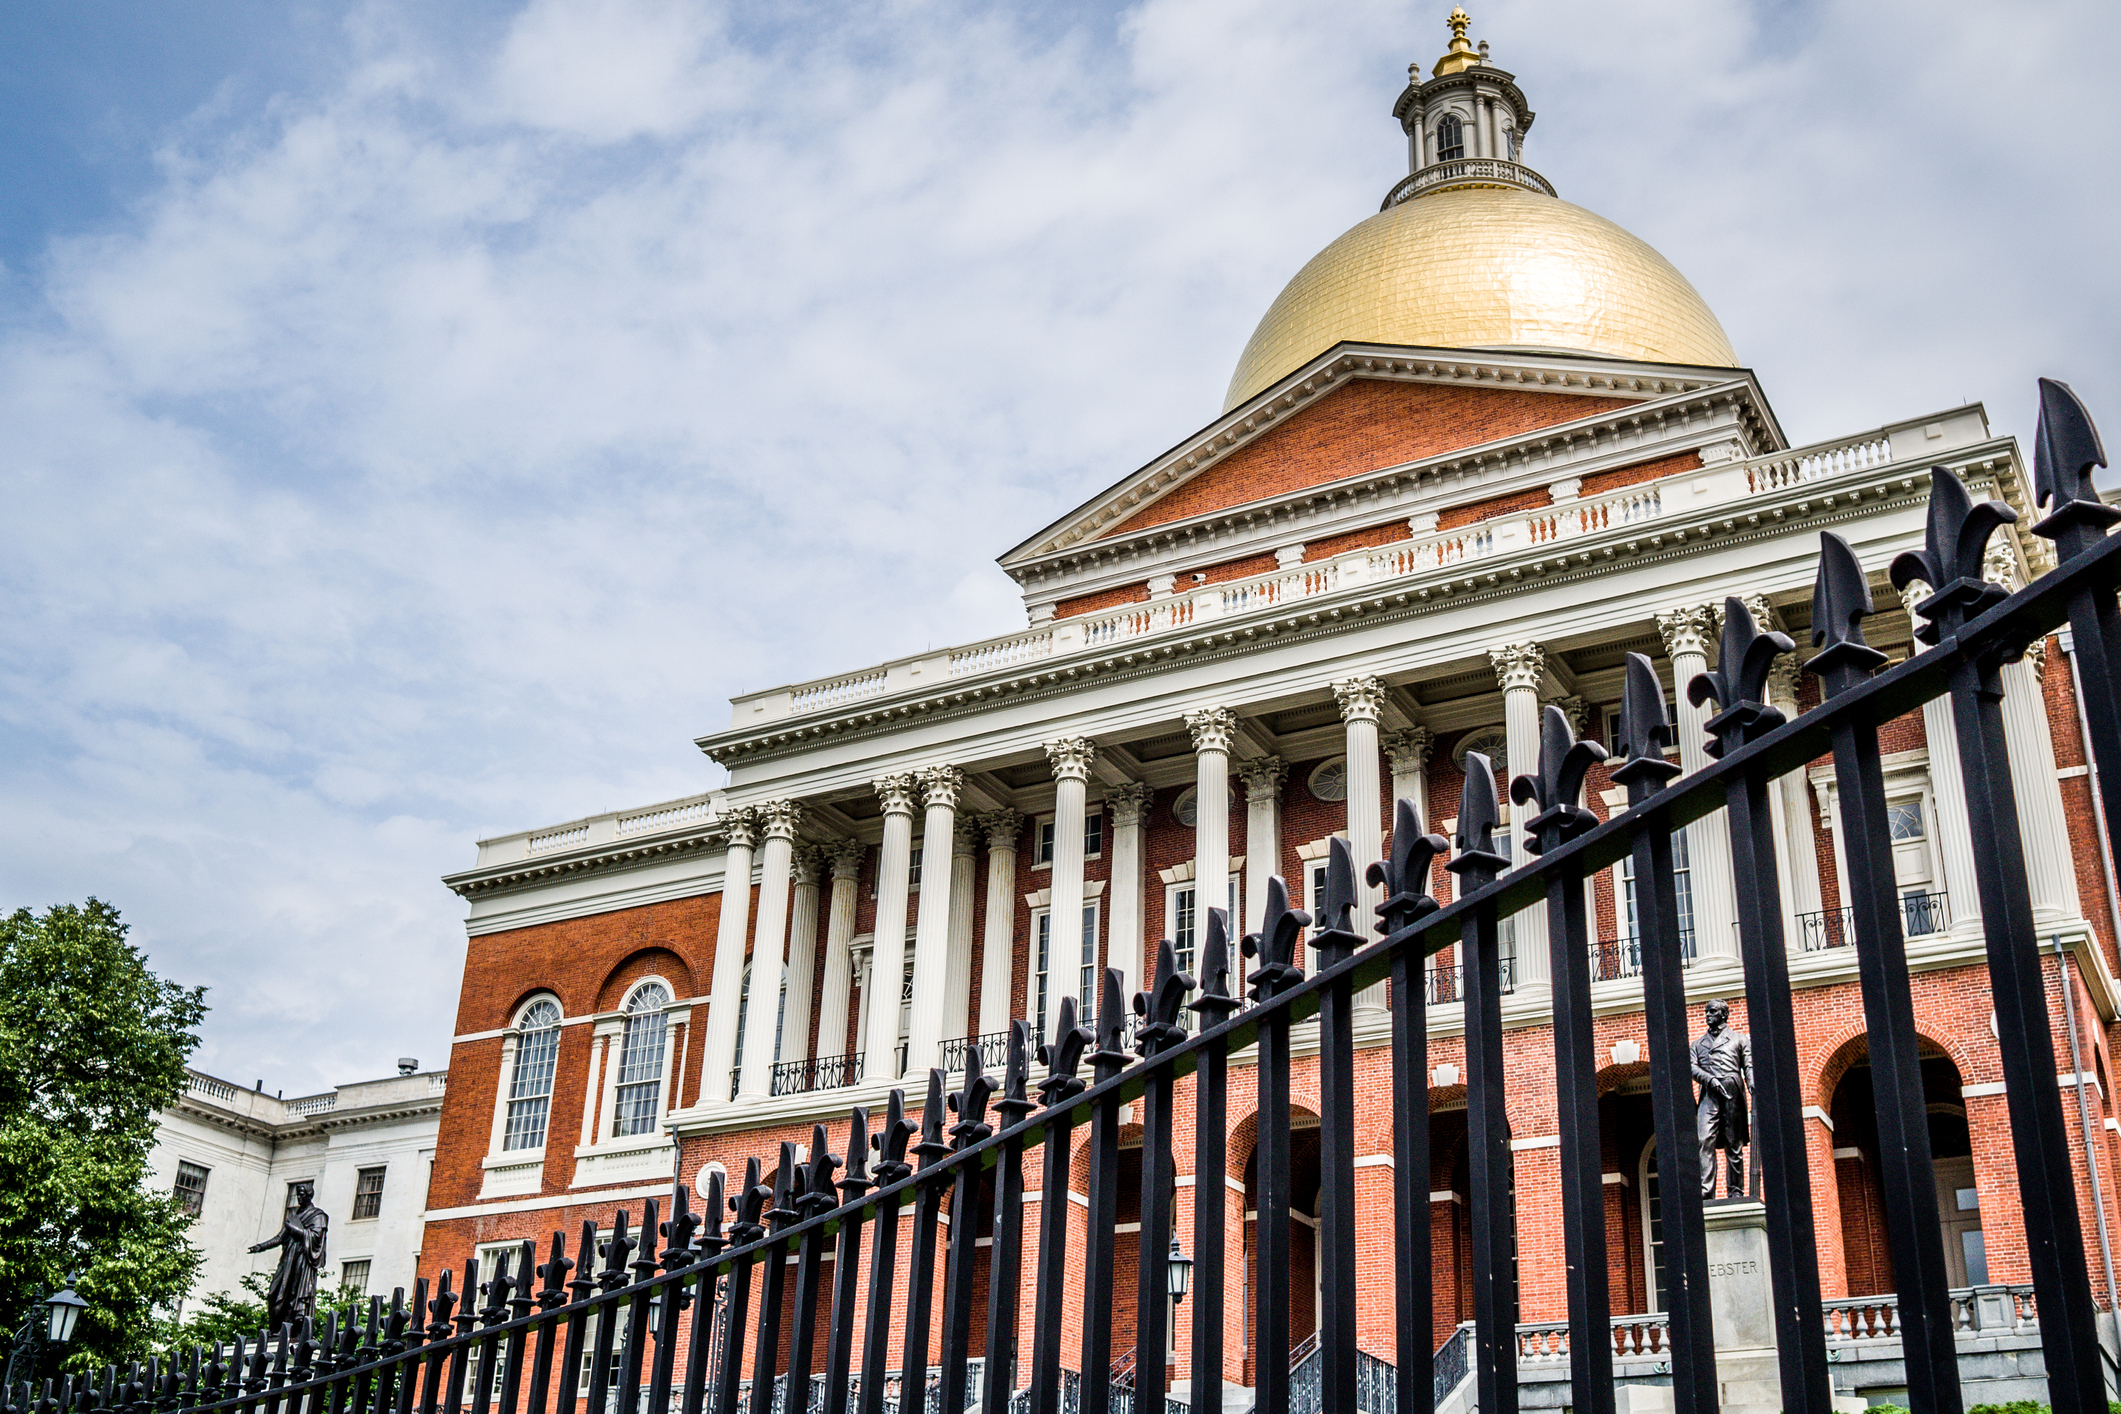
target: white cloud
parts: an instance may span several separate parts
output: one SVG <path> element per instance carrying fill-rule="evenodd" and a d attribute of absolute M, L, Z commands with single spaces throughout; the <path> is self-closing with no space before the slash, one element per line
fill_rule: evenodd
<path fill-rule="evenodd" d="M 991 556 L 1213 416 L 1242 340 L 1284 279 L 1392 185 L 1403 146 L 1388 113 L 1408 60 L 1442 52 L 1441 20 L 1383 0 L 1330 8 L 1151 0 L 1113 18 L 935 0 L 850 8 L 538 0 L 492 31 L 439 36 L 385 0 L 356 11 L 331 72 L 248 113 L 215 112 L 167 135 L 162 184 L 122 224 L 58 240 L 34 308 L 0 331 L 1 723 L 0 882 L 29 904 L 99 892 L 121 903 L 167 973 L 215 985 L 207 1064 L 294 1090 L 385 1071 L 398 1053 L 441 1060 L 454 1010 L 462 912 L 435 877 L 467 863 L 475 836 L 701 789 L 716 778 L 690 739 L 723 723 L 729 694 L 1007 629 L 1021 620 Z M 2085 5 L 2020 8 L 2016 43 L 1973 5 L 1587 7 L 1499 0 L 1476 23 L 1540 109 L 1530 157 L 1573 198 L 1658 244 L 1709 296 L 1798 438 L 1829 436 L 1980 395 L 2021 428 L 2035 371 L 2070 376 L 2097 407 L 2115 406 L 2114 276 L 2092 247 L 2113 206 L 2092 175 L 2109 166 L 2117 19 Z"/>

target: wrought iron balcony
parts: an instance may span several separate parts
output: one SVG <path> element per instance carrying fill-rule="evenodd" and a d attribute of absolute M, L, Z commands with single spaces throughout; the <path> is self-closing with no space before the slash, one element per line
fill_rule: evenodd
<path fill-rule="evenodd" d="M 1815 952 L 1852 945 L 1856 939 L 1852 906 L 1838 909 L 1800 914 L 1796 918 L 1799 949 L 1804 952 Z M 1932 893 L 1911 892 L 1901 895 L 1902 928 L 1905 936 L 1911 938 L 1946 932 L 1951 927 L 1947 894 L 1941 891 Z"/>
<path fill-rule="evenodd" d="M 1424 970 L 1426 1001 L 1429 1006 L 1456 1003 L 1463 1000 L 1463 964 L 1435 965 Z M 1499 958 L 1500 990 L 1506 995 L 1514 992 L 1514 959 L 1510 957 Z"/>
<path fill-rule="evenodd" d="M 864 1055 L 856 1053 L 776 1063 L 772 1072 L 771 1095 L 778 1096 L 845 1087 L 860 1083 L 863 1073 Z"/>
<path fill-rule="evenodd" d="M 1642 945 L 1639 936 L 1596 941 L 1589 946 L 1592 982 L 1602 982 L 1641 976 L 1643 962 Z M 1680 933 L 1682 967 L 1691 966 L 1698 953 L 1693 929 L 1682 929 Z"/>
<path fill-rule="evenodd" d="M 977 1052 L 982 1072 L 990 1074 L 1001 1070 L 1006 1064 L 1010 1033 L 1007 1029 L 945 1041 L 941 1047 L 941 1064 L 946 1071 L 954 1073 L 966 1070 L 967 1055 Z"/>

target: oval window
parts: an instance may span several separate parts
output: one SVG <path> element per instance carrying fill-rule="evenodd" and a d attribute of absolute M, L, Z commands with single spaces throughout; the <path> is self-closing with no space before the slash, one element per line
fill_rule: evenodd
<path fill-rule="evenodd" d="M 1324 762 L 1312 772 L 1309 781 L 1309 790 L 1317 800 L 1328 802 L 1346 801 L 1348 795 L 1347 766 L 1345 756 Z"/>

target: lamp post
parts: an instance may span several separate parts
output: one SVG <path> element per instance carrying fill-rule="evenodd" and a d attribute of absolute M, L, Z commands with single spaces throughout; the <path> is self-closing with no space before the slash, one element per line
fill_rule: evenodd
<path fill-rule="evenodd" d="M 15 1385 L 18 1365 L 26 1360 L 30 1377 L 34 1379 L 44 1348 L 49 1345 L 63 1346 L 71 1341 L 80 1315 L 88 1304 L 74 1290 L 76 1277 L 70 1274 L 63 1289 L 57 1293 L 40 1299 L 14 1334 L 4 1376 L 0 1381 L 0 1393 L 11 1392 Z"/>
<path fill-rule="evenodd" d="M 1188 1291 L 1193 1260 L 1182 1252 L 1179 1240 L 1175 1238 L 1171 1242 L 1166 1266 L 1167 1288 L 1174 1305 L 1182 1302 Z"/>

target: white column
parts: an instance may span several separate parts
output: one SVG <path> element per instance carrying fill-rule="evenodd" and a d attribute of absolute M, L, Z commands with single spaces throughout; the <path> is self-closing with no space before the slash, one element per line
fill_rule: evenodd
<path fill-rule="evenodd" d="M 883 807 L 883 833 L 880 852 L 874 934 L 869 970 L 864 989 L 865 1045 L 864 1082 L 881 1083 L 898 1079 L 897 1055 L 900 997 L 905 955 L 905 934 L 910 882 L 912 823 L 916 785 L 912 774 L 883 777 L 873 783 Z"/>
<path fill-rule="evenodd" d="M 1195 899 L 1197 927 L 1205 928 L 1205 908 L 1227 906 L 1229 887 L 1230 749 L 1238 718 L 1229 707 L 1213 707 L 1187 714 L 1185 721 L 1196 753 Z"/>
<path fill-rule="evenodd" d="M 2036 922 L 2043 929 L 2081 917 L 2081 904 L 2074 875 L 2073 856 L 2041 678 L 2048 644 L 2045 637 L 2032 645 L 2024 658 L 2000 669 L 2006 740 Z M 2014 590 L 2020 585 L 2016 556 L 2001 533 L 1992 542 L 1984 564 L 1984 578 Z"/>
<path fill-rule="evenodd" d="M 1346 758 L 1346 826 L 1357 879 L 1355 914 L 1351 925 L 1362 937 L 1371 938 L 1382 891 L 1366 881 L 1368 866 L 1383 857 L 1383 813 L 1381 772 L 1380 719 L 1386 693 L 1383 678 L 1368 674 L 1332 684 L 1343 721 Z M 1366 1009 L 1381 1012 L 1388 1008 L 1389 984 L 1380 982 L 1354 995 L 1357 1017 Z"/>
<path fill-rule="evenodd" d="M 1143 925 L 1145 832 L 1152 792 L 1149 786 L 1136 782 L 1117 787 L 1108 797 L 1113 819 L 1110 852 L 1110 881 L 1106 890 L 1109 901 L 1106 945 L 1107 963 L 1122 971 L 1122 994 L 1130 1004 L 1134 993 L 1144 987 L 1145 970 Z"/>
<path fill-rule="evenodd" d="M 765 803 L 760 809 L 764 833 L 759 904 L 752 949 L 748 1020 L 740 1064 L 738 1099 L 763 1099 L 771 1095 L 771 1077 L 775 1060 L 788 926 L 794 838 L 803 811 L 799 801 L 784 800 Z"/>
<path fill-rule="evenodd" d="M 749 929 L 753 855 L 757 840 L 757 818 L 751 807 L 741 807 L 728 813 L 723 824 L 727 843 L 708 1020 L 703 1043 L 702 1100 L 722 1104 L 730 1096 L 730 1079 L 736 1065 L 735 1043 Z"/>
<path fill-rule="evenodd" d="M 1537 771 L 1540 752 L 1540 688 L 1544 673 L 1545 649 L 1537 643 L 1504 645 L 1490 650 L 1491 664 L 1502 692 L 1505 722 L 1507 775 L 1533 774 Z M 1551 985 L 1546 909 L 1542 901 L 1513 916 L 1510 926 L 1514 949 L 1514 975 L 1518 992 Z M 1526 811 L 1512 807 L 1510 858 L 1514 867 L 1530 858 L 1521 821 L 1529 817 Z M 1507 798 L 1508 781 L 1497 781 Z"/>
<path fill-rule="evenodd" d="M 832 889 L 829 897 L 824 971 L 819 1011 L 818 1050 L 820 1057 L 842 1055 L 848 1046 L 847 1029 L 853 979 L 851 944 L 855 928 L 859 871 L 866 849 L 859 841 L 845 841 L 832 850 Z"/>
<path fill-rule="evenodd" d="M 1950 696 L 1942 694 L 1924 703 L 1922 710 L 1935 819 L 1927 822 L 1936 842 L 1948 913 L 1955 932 L 1978 933 L 1981 918 L 1969 818 Z M 1933 595 L 1931 587 L 1919 581 L 1910 582 L 1899 594 L 1913 626 L 1919 627 L 1925 622 L 1913 608 Z M 1848 907 L 1847 884 L 1843 879 L 1840 905 Z"/>
<path fill-rule="evenodd" d="M 1230 921 L 1230 938 L 1237 939 L 1257 929 L 1266 909 L 1267 879 L 1281 870 L 1280 797 L 1287 770 L 1286 762 L 1278 754 L 1240 760 L 1235 767 L 1246 792 L 1247 813 L 1245 890 L 1241 916 Z M 1234 971 L 1242 971 L 1242 960 L 1233 958 Z M 1238 977 L 1229 979 L 1234 991 Z"/>
<path fill-rule="evenodd" d="M 520 1032 L 512 1027 L 504 1034 L 499 1071 L 499 1094 L 492 1118 L 488 1154 L 497 1156 L 502 1153 L 506 1130 L 506 1118 L 509 1106 L 508 1095 L 513 1081 L 515 1056 L 519 1045 Z M 588 1121 L 585 1116 L 583 1144 L 587 1143 Z M 590 1074 L 594 1075 L 594 1063 Z"/>
<path fill-rule="evenodd" d="M 956 810 L 964 775 L 956 766 L 942 765 L 921 770 L 919 777 L 925 808 L 923 843 L 922 902 L 917 914 L 907 1068 L 908 1074 L 922 1074 L 940 1062 L 944 1031 L 949 955 Z"/>
<path fill-rule="evenodd" d="M 1095 743 L 1083 737 L 1069 737 L 1043 744 L 1055 777 L 1055 822 L 1053 856 L 1050 878 L 1050 917 L 1048 1022 L 1057 1016 L 1061 998 L 1078 994 L 1082 953 L 1081 914 L 1084 891 L 1084 843 L 1088 772 L 1095 755 Z M 1077 998 L 1079 1016 L 1096 1007 L 1097 997 Z"/>
<path fill-rule="evenodd" d="M 1797 916 L 1821 912 L 1823 905 L 1817 859 L 1814 820 L 1805 770 L 1800 768 L 1777 779 L 1774 789 L 1777 808 L 1773 818 L 1777 846 L 1784 864 L 1784 905 L 1787 940 L 1792 947 L 1800 946 Z M 1797 692 L 1799 665 L 1796 653 L 1776 657 L 1768 677 L 1768 703 L 1792 720 L 1800 714 Z"/>
<path fill-rule="evenodd" d="M 1427 780 L 1427 761 L 1434 742 L 1433 733 L 1426 727 L 1418 726 L 1384 733 L 1382 743 L 1391 771 L 1392 786 L 1391 793 L 1392 807 L 1387 818 L 1388 824 L 1397 818 L 1396 803 L 1402 799 L 1411 801 L 1424 828 L 1428 821 Z"/>
<path fill-rule="evenodd" d="M 1738 957 L 1738 939 L 1735 924 L 1735 886 L 1730 851 L 1727 812 L 1720 808 L 1686 829 L 1697 958 Z M 1687 687 L 1696 675 L 1708 669 L 1708 648 L 1717 630 L 1717 613 L 1709 606 L 1691 606 L 1659 614 L 1658 625 L 1673 664 L 1678 743 L 1683 771 L 1690 774 L 1708 766 L 1706 723 L 1716 708 L 1691 704 Z"/>
<path fill-rule="evenodd" d="M 793 895 L 790 917 L 785 1011 L 780 1057 L 784 1062 L 811 1058 L 810 1022 L 815 980 L 820 895 L 819 880 L 825 858 L 825 846 L 807 843 L 798 845 L 793 853 Z"/>
<path fill-rule="evenodd" d="M 1011 1004 L 1016 908 L 1017 849 L 1024 818 L 1015 810 L 1005 808 L 980 815 L 978 823 L 987 836 L 988 864 L 979 1025 L 983 1033 L 1006 1031 L 1013 1014 Z"/>
<path fill-rule="evenodd" d="M 580 1132 L 580 1144 L 585 1147 L 593 1143 L 596 1137 L 596 1115 L 602 1091 L 602 1079 L 609 1037 L 593 1034 L 591 1060 L 584 1089 L 583 1111 Z M 713 1097 L 719 1101 L 727 1096 L 726 1079 L 722 1091 Z M 504 1054 L 504 1061 L 512 1061 L 512 1055 Z M 504 1067 L 503 1075 L 512 1073 Z"/>
<path fill-rule="evenodd" d="M 971 818 L 957 820 L 953 833 L 948 940 L 944 976 L 945 981 L 943 1025 L 945 1040 L 971 1035 L 969 1014 L 972 989 L 972 927 L 975 908 L 975 871 L 979 829 Z"/>

